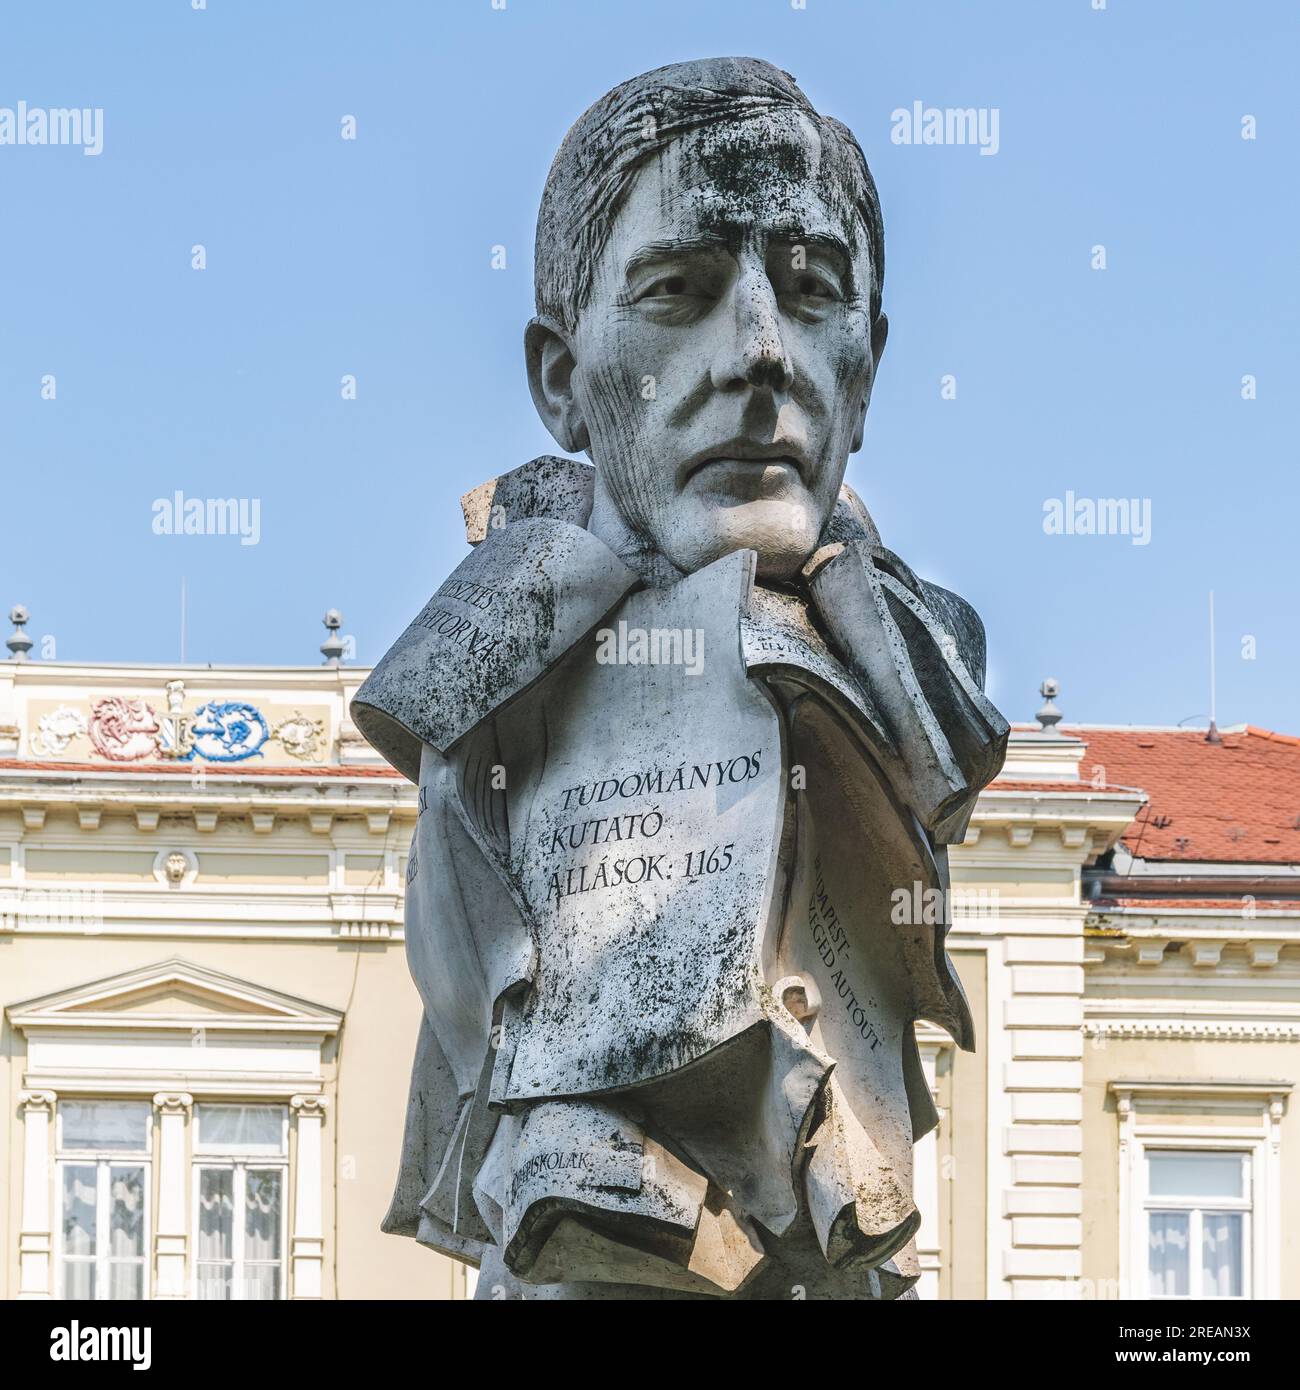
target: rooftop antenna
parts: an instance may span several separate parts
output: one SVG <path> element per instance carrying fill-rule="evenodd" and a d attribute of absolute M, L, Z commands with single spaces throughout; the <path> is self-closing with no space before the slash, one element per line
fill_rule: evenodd
<path fill-rule="evenodd" d="M 1217 729 L 1216 716 L 1216 687 L 1214 591 L 1210 590 L 1209 598 L 1210 716 L 1210 721 L 1205 741 L 1211 744 L 1222 744 L 1222 739 Z"/>

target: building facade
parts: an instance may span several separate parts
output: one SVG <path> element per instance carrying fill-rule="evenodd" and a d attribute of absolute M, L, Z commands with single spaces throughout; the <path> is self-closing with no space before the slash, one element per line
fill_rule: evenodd
<path fill-rule="evenodd" d="M 402 887 L 415 792 L 377 763 L 346 719 L 347 702 L 363 673 L 337 667 L 243 670 L 130 668 L 0 662 L 0 1101 L 3 1105 L 0 1289 L 4 1297 L 433 1298 L 463 1295 L 464 1268 L 380 1231 L 396 1167 L 420 1005 L 403 960 Z"/>
<path fill-rule="evenodd" d="M 1300 1059 L 1300 740 L 1244 726 L 1208 737 L 1203 729 L 1057 727 L 1053 709 L 1044 727 L 1014 729 L 1004 774 L 983 794 L 966 843 L 952 854 L 957 921 L 950 945 L 978 1018 L 979 1053 L 962 1055 L 933 1030 L 923 1036 L 943 1120 L 925 1141 L 921 1286 L 933 1296 L 984 1298 L 1300 1298 L 1300 1118 L 1290 1102 Z"/>
<path fill-rule="evenodd" d="M 351 667 L 162 668 L 0 661 L 0 1169 L 0 1296 L 8 1298 L 460 1298 L 473 1284 L 463 1267 L 380 1229 L 396 1172 L 420 1005 L 403 957 L 403 887 L 416 792 L 374 756 L 347 718 L 348 701 L 368 672 Z M 1300 1034 L 1300 741 L 1243 728 L 1207 743 L 1204 731 L 1058 728 L 1054 717 L 1014 731 L 1004 773 L 981 797 L 965 843 L 952 851 L 954 927 L 948 945 L 973 1007 L 979 1051 L 962 1054 L 939 1028 L 921 1026 L 918 1037 L 942 1123 L 917 1146 L 916 1195 L 925 1219 L 914 1252 L 922 1298 L 1300 1297 L 1300 1124 L 1291 1105 Z"/>

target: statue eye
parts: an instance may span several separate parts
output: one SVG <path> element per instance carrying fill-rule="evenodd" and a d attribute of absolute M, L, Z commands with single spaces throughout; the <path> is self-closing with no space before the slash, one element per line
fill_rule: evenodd
<path fill-rule="evenodd" d="M 796 293 L 803 297 L 829 299 L 835 297 L 831 287 L 816 276 L 808 275 L 803 275 L 796 281 Z"/>
<path fill-rule="evenodd" d="M 644 293 L 643 298 L 653 298 L 674 297 L 684 295 L 687 291 L 687 282 L 685 277 L 681 275 L 672 275 L 653 282 Z"/>

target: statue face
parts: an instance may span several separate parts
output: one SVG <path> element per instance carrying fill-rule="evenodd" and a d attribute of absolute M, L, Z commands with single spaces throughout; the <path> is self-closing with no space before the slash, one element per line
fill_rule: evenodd
<path fill-rule="evenodd" d="M 872 271 L 866 237 L 847 188 L 822 173 L 819 133 L 803 114 L 787 110 L 741 123 L 704 128 L 675 142 L 639 172 L 616 220 L 571 344 L 573 414 L 598 469 L 597 511 L 609 506 L 634 535 L 647 539 L 682 572 L 691 572 L 741 547 L 757 550 L 762 577 L 784 578 L 796 573 L 813 550 L 835 503 L 849 454 L 860 446 L 863 419 L 886 326 L 882 315 L 873 344 L 870 305 Z"/>

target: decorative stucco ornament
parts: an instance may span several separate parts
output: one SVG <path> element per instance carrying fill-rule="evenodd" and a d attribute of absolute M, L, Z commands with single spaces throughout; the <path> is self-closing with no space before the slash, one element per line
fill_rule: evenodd
<path fill-rule="evenodd" d="M 325 728 L 322 719 L 306 717 L 296 710 L 290 718 L 280 721 L 272 731 L 271 737 L 279 740 L 285 751 L 291 756 L 304 761 L 319 761 L 323 758 L 325 743 Z"/>
<path fill-rule="evenodd" d="M 884 243 L 874 185 L 850 133 L 814 110 L 787 74 L 754 59 L 682 63 L 629 81 L 600 100 L 568 134 L 546 183 L 537 242 L 537 315 L 525 333 L 530 385 L 540 415 L 563 449 L 593 461 L 543 457 L 483 484 L 461 499 L 471 551 L 380 661 L 351 704 L 356 726 L 420 791 L 406 895 L 408 959 L 424 1005 L 399 1180 L 385 1228 L 480 1265 L 479 1298 L 896 1299 L 917 1281 L 911 1145 L 938 1121 L 914 1042 L 915 1021 L 929 1019 L 972 1048 L 971 1015 L 944 948 L 948 914 L 898 923 L 897 902 L 948 902 L 947 845 L 961 841 L 978 792 L 1000 769 L 1009 728 L 983 694 L 984 636 L 977 614 L 957 596 L 919 578 L 882 540 L 843 471 L 857 448 L 888 326 L 880 309 Z"/>
<path fill-rule="evenodd" d="M 153 707 L 140 698 L 104 697 L 92 707 L 88 730 L 92 746 L 101 756 L 114 761 L 141 761 L 158 755 L 161 726 Z"/>
<path fill-rule="evenodd" d="M 262 746 L 270 736 L 266 719 L 256 707 L 245 701 L 206 702 L 195 711 L 189 728 L 192 741 L 191 758 L 197 754 L 210 761 L 219 762 L 239 761 L 261 754 Z"/>
<path fill-rule="evenodd" d="M 167 682 L 165 686 L 167 712 L 161 721 L 160 746 L 159 750 L 162 757 L 169 760 L 183 761 L 188 759 L 194 749 L 191 729 L 192 717 L 184 713 L 185 682 L 178 678 Z"/>
<path fill-rule="evenodd" d="M 38 721 L 38 729 L 31 739 L 32 751 L 39 756 L 62 755 L 74 739 L 87 733 L 88 726 L 85 715 L 77 708 L 61 704 L 53 711 L 41 716 Z"/>

